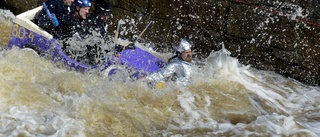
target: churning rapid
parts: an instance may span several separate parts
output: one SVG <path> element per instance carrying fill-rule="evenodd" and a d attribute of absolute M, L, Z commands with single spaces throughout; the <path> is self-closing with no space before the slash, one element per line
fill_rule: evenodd
<path fill-rule="evenodd" d="M 202 60 L 204 65 L 198 68 L 191 84 L 187 86 L 181 86 L 168 83 L 162 90 L 149 88 L 147 84 L 141 81 L 112 81 L 96 72 L 78 72 L 67 69 L 61 65 L 34 54 L 34 52 L 15 48 L 10 50 L 6 48 L 11 28 L 11 20 L 14 16 L 8 11 L 0 10 L 0 34 L 1 38 L 0 65 L 0 136 L 10 137 L 23 136 L 73 136 L 77 137 L 120 136 L 320 136 L 320 93 L 320 87 L 308 86 L 294 80 L 283 77 L 273 72 L 257 70 L 239 63 L 237 59 L 232 57 L 227 49 L 212 52 L 208 58 Z"/>

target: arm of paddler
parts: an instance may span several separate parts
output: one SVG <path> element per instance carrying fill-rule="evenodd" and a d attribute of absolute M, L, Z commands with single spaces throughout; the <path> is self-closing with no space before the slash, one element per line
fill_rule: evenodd
<path fill-rule="evenodd" d="M 172 77 L 176 72 L 176 65 L 172 64 L 168 64 L 167 66 L 159 71 L 153 73 L 143 78 L 141 78 L 149 84 L 152 88 L 161 89 L 165 87 L 165 83 L 169 77 Z"/>
<path fill-rule="evenodd" d="M 165 81 L 165 79 L 170 77 L 173 76 L 173 75 L 176 71 L 176 65 L 172 64 L 168 64 L 165 68 L 163 68 L 159 71 L 153 73 L 146 77 L 147 80 L 152 81 Z"/>
<path fill-rule="evenodd" d="M 59 23 L 54 13 L 51 13 L 47 6 L 45 2 L 43 2 L 43 9 L 45 10 L 48 17 L 53 25 L 53 26 L 57 27 L 59 24 Z"/>

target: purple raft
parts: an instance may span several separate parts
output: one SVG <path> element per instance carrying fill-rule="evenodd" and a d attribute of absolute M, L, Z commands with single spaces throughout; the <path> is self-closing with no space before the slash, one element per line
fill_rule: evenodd
<path fill-rule="evenodd" d="M 10 50 L 14 47 L 25 48 L 30 48 L 37 52 L 39 55 L 44 56 L 56 62 L 62 62 L 66 66 L 73 70 L 80 71 L 86 71 L 94 69 L 97 69 L 102 72 L 108 70 L 108 75 L 115 74 L 117 67 L 114 66 L 125 66 L 131 77 L 138 78 L 141 76 L 144 76 L 157 70 L 161 68 L 165 65 L 165 62 L 145 50 L 136 46 L 132 49 L 126 49 L 120 52 L 121 56 L 117 57 L 112 57 L 112 59 L 107 59 L 105 62 L 98 65 L 91 65 L 83 64 L 74 60 L 73 60 L 66 55 L 57 41 L 48 33 L 36 25 L 31 21 L 34 17 L 36 13 L 42 9 L 42 6 L 41 6 L 34 9 L 27 11 L 16 16 L 13 24 L 8 47 Z M 112 65 L 112 69 L 108 68 Z"/>

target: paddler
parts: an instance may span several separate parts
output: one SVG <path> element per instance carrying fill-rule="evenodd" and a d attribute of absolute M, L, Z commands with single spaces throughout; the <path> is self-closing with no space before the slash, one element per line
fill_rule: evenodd
<path fill-rule="evenodd" d="M 161 82 L 173 81 L 177 83 L 185 85 L 190 81 L 192 74 L 192 67 L 193 67 L 195 63 L 192 59 L 192 51 L 193 43 L 185 39 L 180 39 L 177 44 L 175 50 L 175 56 L 172 57 L 168 62 L 169 62 L 167 66 L 154 73 L 153 73 L 146 77 L 144 78 L 150 83 L 151 83 L 155 84 Z"/>

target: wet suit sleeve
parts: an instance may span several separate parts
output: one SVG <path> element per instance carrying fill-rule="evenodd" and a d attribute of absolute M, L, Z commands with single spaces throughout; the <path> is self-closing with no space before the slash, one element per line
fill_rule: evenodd
<path fill-rule="evenodd" d="M 160 70 L 160 71 L 153 73 L 146 77 L 147 80 L 150 81 L 156 81 L 165 80 L 165 79 L 170 77 L 173 76 L 176 71 L 176 69 L 177 69 L 175 64 L 168 64 L 165 68 Z"/>

